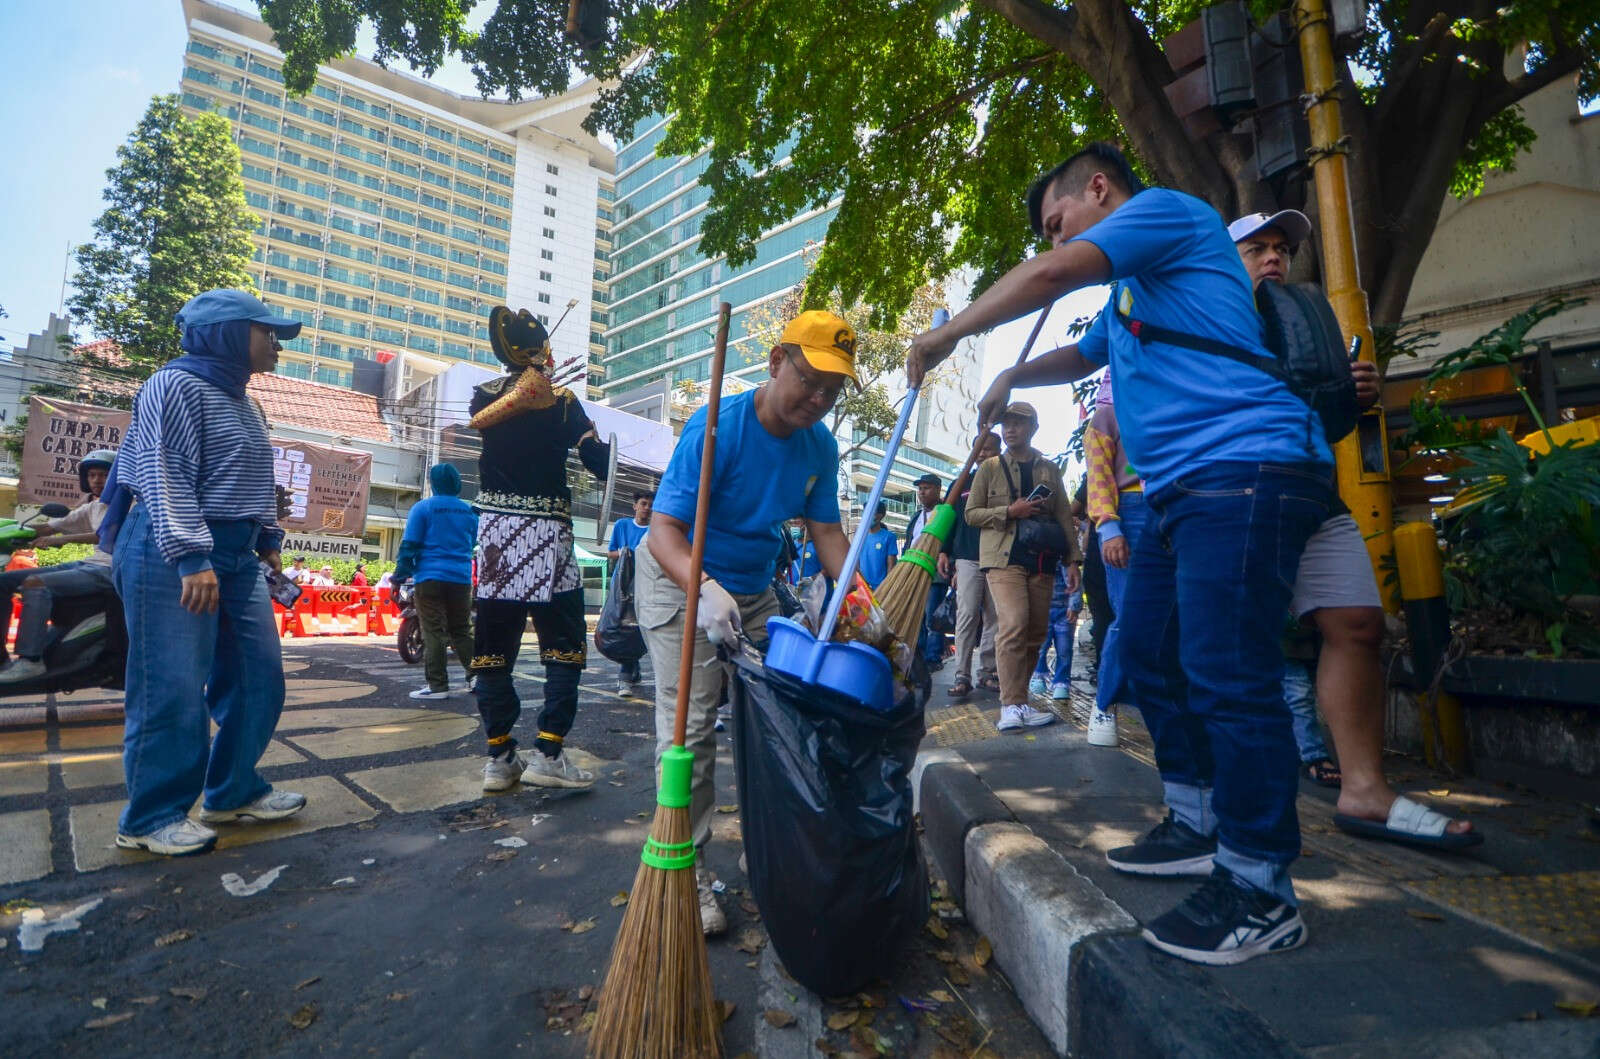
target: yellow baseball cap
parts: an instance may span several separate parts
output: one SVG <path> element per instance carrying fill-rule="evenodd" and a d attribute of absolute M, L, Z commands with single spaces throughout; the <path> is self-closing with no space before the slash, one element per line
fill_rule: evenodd
<path fill-rule="evenodd" d="M 856 336 L 850 325 L 840 317 L 830 312 L 819 310 L 809 310 L 801 313 L 785 327 L 780 340 L 780 344 L 797 346 L 810 366 L 818 371 L 845 375 L 859 387 L 859 380 L 855 372 Z"/>

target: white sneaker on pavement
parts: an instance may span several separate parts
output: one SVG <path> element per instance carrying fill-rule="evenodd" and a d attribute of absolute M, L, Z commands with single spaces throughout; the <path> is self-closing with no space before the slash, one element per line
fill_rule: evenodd
<path fill-rule="evenodd" d="M 529 752 L 524 762 L 525 768 L 523 775 L 524 782 L 540 786 L 556 788 L 585 789 L 592 787 L 595 781 L 594 774 L 573 764 L 564 752 L 553 759 L 548 757 L 541 751 L 536 749 Z"/>
<path fill-rule="evenodd" d="M 726 916 L 719 904 L 712 888 L 713 878 L 708 869 L 696 867 L 696 885 L 703 931 L 706 936 L 719 935 L 726 932 L 728 926 Z"/>
<path fill-rule="evenodd" d="M 1103 711 L 1096 707 L 1091 710 L 1088 726 L 1087 743 L 1092 746 L 1103 747 L 1116 747 L 1119 741 L 1117 725 L 1117 717 L 1115 711 Z"/>
<path fill-rule="evenodd" d="M 1030 705 L 1025 704 L 1019 707 L 1020 712 L 1019 716 L 1022 723 L 1028 727 L 1042 727 L 1053 723 L 1058 719 L 1056 714 L 1049 710 L 1036 709 Z"/>
<path fill-rule="evenodd" d="M 1030 679 L 1028 689 L 1030 695 L 1046 695 L 1048 690 L 1048 685 L 1045 675 L 1034 674 Z"/>
<path fill-rule="evenodd" d="M 447 690 L 441 691 L 434 691 L 429 687 L 425 686 L 409 693 L 410 699 L 425 700 L 439 700 L 449 698 L 451 693 Z"/>
<path fill-rule="evenodd" d="M 293 816 L 306 806 L 306 797 L 293 791 L 270 790 L 253 801 L 237 808 L 225 810 L 202 808 L 199 817 L 204 823 L 227 823 L 246 817 L 259 821 L 271 821 Z"/>
<path fill-rule="evenodd" d="M 1023 725 L 1023 711 L 1025 707 L 1018 705 L 1004 705 L 1001 710 L 1000 718 L 996 726 L 999 731 L 1007 731 L 1020 729 Z"/>
<path fill-rule="evenodd" d="M 484 764 L 482 789 L 486 792 L 497 792 L 507 790 L 516 785 L 524 773 L 526 767 L 519 756 L 513 754 L 508 757 L 492 757 Z"/>
<path fill-rule="evenodd" d="M 168 856 L 181 856 L 206 852 L 214 846 L 217 840 L 217 832 L 188 818 L 183 818 L 144 835 L 134 836 L 118 833 L 115 839 L 116 846 L 127 849 L 142 849 L 156 854 Z"/>

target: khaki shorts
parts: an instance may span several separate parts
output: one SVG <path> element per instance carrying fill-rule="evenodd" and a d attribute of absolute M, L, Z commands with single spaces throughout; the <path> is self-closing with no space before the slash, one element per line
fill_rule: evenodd
<path fill-rule="evenodd" d="M 1297 620 L 1318 609 L 1346 607 L 1382 607 L 1373 567 L 1357 523 L 1348 513 L 1327 519 L 1309 539 L 1301 558 L 1290 604 L 1291 613 Z"/>

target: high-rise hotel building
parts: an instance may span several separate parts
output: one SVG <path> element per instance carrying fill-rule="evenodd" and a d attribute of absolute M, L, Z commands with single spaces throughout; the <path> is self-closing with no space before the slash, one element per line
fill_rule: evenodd
<path fill-rule="evenodd" d="M 270 28 L 253 16 L 210 0 L 181 0 L 189 32 L 180 92 L 186 110 L 222 113 L 235 127 L 248 203 L 264 221 L 255 233 L 254 280 L 270 302 L 305 324 L 300 337 L 286 344 L 278 372 L 330 384 L 351 385 L 353 361 L 403 351 L 447 365 L 459 361 L 495 366 L 485 321 L 489 308 L 500 303 L 533 311 L 554 329 L 552 343 L 557 361 L 583 358 L 599 383 L 598 344 L 606 323 L 604 299 L 613 153 L 580 127 L 595 92 L 591 81 L 557 97 L 510 103 L 457 95 L 416 77 L 353 57 L 322 66 L 312 92 L 298 99 L 286 95 Z"/>

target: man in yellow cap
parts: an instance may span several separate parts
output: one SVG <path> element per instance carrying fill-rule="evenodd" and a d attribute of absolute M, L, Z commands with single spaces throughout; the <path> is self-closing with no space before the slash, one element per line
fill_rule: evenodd
<path fill-rule="evenodd" d="M 832 313 L 807 310 L 790 322 L 769 355 L 770 380 L 757 390 L 732 396 L 721 402 L 701 584 L 690 584 L 690 552 L 705 432 L 704 407 L 688 420 L 657 491 L 650 530 L 636 556 L 636 607 L 656 676 L 657 762 L 672 742 L 687 591 L 698 592 L 697 633 L 685 744 L 694 754 L 691 813 L 696 848 L 703 852 L 697 870 L 703 928 L 708 935 L 726 930 L 726 919 L 714 896 L 703 856 L 714 806 L 715 718 L 726 669 L 716 663 L 715 645 L 735 642 L 741 631 L 756 642 L 764 641 L 766 620 L 780 612 L 771 586 L 788 519 L 802 515 L 824 572 L 837 579 L 849 550 L 837 503 L 838 447 L 823 421 L 847 383 L 858 383 L 855 372 L 855 334 L 847 322 Z"/>

